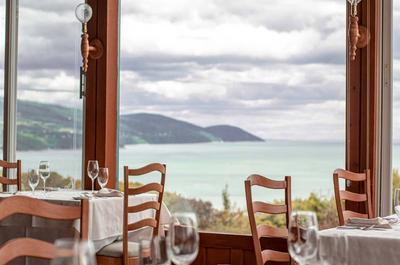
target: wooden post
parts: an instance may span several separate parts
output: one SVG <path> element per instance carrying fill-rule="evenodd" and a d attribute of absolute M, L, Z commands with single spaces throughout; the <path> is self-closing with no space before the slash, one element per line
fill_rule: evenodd
<path fill-rule="evenodd" d="M 100 167 L 109 167 L 110 178 L 107 186 L 113 188 L 117 186 L 116 180 L 117 168 L 117 141 L 118 129 L 117 125 L 118 113 L 118 31 L 118 13 L 119 5 L 118 0 L 88 0 L 87 3 L 93 8 L 93 16 L 88 25 L 88 32 L 91 39 L 98 38 L 103 44 L 103 54 L 101 58 L 97 60 L 90 59 L 88 67 L 87 76 L 85 106 L 85 115 L 86 113 L 84 139 L 85 146 L 84 163 L 83 168 L 85 179 L 84 187 L 88 190 L 91 186 L 91 181 L 87 175 L 86 169 L 87 161 L 93 159 L 98 160 Z"/>
<path fill-rule="evenodd" d="M 376 146 L 377 126 L 377 110 L 376 97 L 379 84 L 379 41 L 380 31 L 379 0 L 372 0 L 370 1 L 361 1 L 359 12 L 360 24 L 365 26 L 371 33 L 371 38 L 369 43 L 366 48 L 359 49 L 355 60 L 353 62 L 347 55 L 347 81 L 346 104 L 346 169 L 355 172 L 360 173 L 369 168 L 371 173 L 372 199 L 375 195 Z M 350 202 L 346 204 L 346 208 L 362 212 L 365 207 L 357 203 Z M 365 188 L 352 182 L 347 189 L 356 192 L 362 191 Z M 374 198 L 372 202 L 373 213 L 375 211 Z"/>

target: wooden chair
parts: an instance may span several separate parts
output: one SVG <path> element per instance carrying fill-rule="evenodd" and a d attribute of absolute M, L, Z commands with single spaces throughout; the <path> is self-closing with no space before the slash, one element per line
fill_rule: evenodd
<path fill-rule="evenodd" d="M 336 204 L 339 218 L 340 225 L 344 225 L 349 218 L 353 217 L 368 218 L 372 218 L 373 216 L 371 200 L 371 194 L 370 171 L 366 169 L 364 173 L 355 173 L 341 169 L 336 169 L 333 174 L 334 189 L 335 195 Z M 339 183 L 339 179 L 343 179 L 347 181 L 363 182 L 365 193 L 356 193 L 344 190 L 340 190 Z M 342 209 L 342 201 L 365 202 L 365 213 L 361 213 Z"/>
<path fill-rule="evenodd" d="M 0 200 L 0 221 L 14 214 L 25 214 L 33 216 L 56 220 L 73 220 L 80 219 L 80 237 L 84 240 L 88 238 L 88 200 L 85 199 L 81 201 L 81 206 L 67 206 L 50 203 L 37 199 L 24 196 L 15 196 Z M 10 240 L 0 246 L 0 265 L 4 265 L 19 257 L 32 257 L 50 260 L 55 256 L 55 245 L 48 242 L 31 238 L 17 238 Z"/>
<path fill-rule="evenodd" d="M 8 185 L 15 185 L 17 186 L 17 190 L 20 191 L 21 189 L 21 160 L 17 160 L 17 162 L 13 163 L 2 160 L 0 160 L 0 167 L 4 168 L 3 169 L 3 174 L 5 173 L 7 169 L 16 169 L 17 173 L 17 178 L 15 179 L 11 179 L 7 178 L 7 176 L 8 175 L 0 176 L 0 184 L 4 185 L 3 186 L 3 191 L 5 191 Z"/>
<path fill-rule="evenodd" d="M 286 214 L 286 226 L 288 226 L 291 212 L 291 176 L 286 176 L 284 181 L 278 181 L 269 179 L 259 175 L 250 175 L 245 182 L 245 188 L 247 207 L 256 258 L 257 265 L 264 265 L 267 261 L 291 263 L 290 255 L 286 252 L 283 252 L 271 250 L 262 250 L 260 240 L 263 237 L 273 237 L 287 239 L 288 235 L 288 228 L 274 228 L 267 225 L 257 225 L 255 215 L 256 213 L 277 214 Z M 280 189 L 285 190 L 285 205 L 274 205 L 259 201 L 253 201 L 252 196 L 252 186 L 259 186 L 271 189 Z"/>
<path fill-rule="evenodd" d="M 138 169 L 129 169 L 126 165 L 124 168 L 124 206 L 123 229 L 123 237 L 122 241 L 117 241 L 107 246 L 106 246 L 97 253 L 97 261 L 98 265 L 111 265 L 122 264 L 127 265 L 138 264 L 139 244 L 136 242 L 128 242 L 128 232 L 145 228 L 150 226 L 153 230 L 153 235 L 158 235 L 160 224 L 160 217 L 165 183 L 166 169 L 165 165 L 157 163 L 153 163 Z M 135 188 L 129 188 L 129 176 L 139 176 L 151 173 L 152 172 L 159 172 L 161 175 L 160 183 L 151 183 Z M 150 201 L 134 206 L 129 206 L 129 195 L 139 195 L 150 192 L 154 192 L 158 193 L 158 201 Z M 145 211 L 151 209 L 155 210 L 155 214 L 153 218 L 149 218 L 138 221 L 134 223 L 129 223 L 129 214 Z"/>

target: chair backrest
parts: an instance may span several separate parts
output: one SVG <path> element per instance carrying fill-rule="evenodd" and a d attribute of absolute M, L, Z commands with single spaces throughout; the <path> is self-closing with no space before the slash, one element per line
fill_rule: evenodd
<path fill-rule="evenodd" d="M 286 175 L 285 180 L 281 181 L 272 180 L 259 175 L 250 175 L 245 182 L 245 188 L 247 207 L 250 224 L 255 252 L 257 265 L 264 265 L 266 261 L 286 262 L 290 262 L 290 257 L 288 253 L 268 250 L 262 250 L 260 240 L 261 237 L 268 237 L 287 238 L 288 234 L 288 230 L 287 228 L 291 211 L 291 177 Z M 270 189 L 281 189 L 285 191 L 285 205 L 276 205 L 258 201 L 253 201 L 252 194 L 252 186 L 259 186 Z M 256 213 L 277 214 L 286 214 L 286 228 L 279 228 L 266 225 L 257 225 L 255 215 Z"/>
<path fill-rule="evenodd" d="M 0 184 L 4 185 L 3 186 L 3 192 L 8 185 L 15 185 L 17 186 L 17 190 L 20 191 L 21 189 L 21 160 L 17 160 L 17 162 L 13 163 L 2 160 L 0 160 L 0 167 L 4 168 L 3 169 L 3 176 L 0 177 Z M 9 169 L 16 169 L 17 177 L 16 179 L 9 179 L 7 175 L 6 176 L 8 168 Z"/>
<path fill-rule="evenodd" d="M 23 214 L 50 219 L 55 220 L 73 220 L 80 219 L 80 238 L 86 240 L 88 237 L 88 200 L 86 199 L 81 200 L 81 206 L 70 206 L 58 205 L 37 199 L 24 196 L 14 196 L 0 200 L 0 221 L 14 214 Z M 32 257 L 51 260 L 55 255 L 55 246 L 52 244 L 41 240 L 30 238 L 17 238 L 8 241 L 0 246 L 0 265 L 4 265 L 18 257 Z"/>
<path fill-rule="evenodd" d="M 158 163 L 152 163 L 141 168 L 135 169 L 129 169 L 126 165 L 124 168 L 124 209 L 123 232 L 123 242 L 124 264 L 128 264 L 128 232 L 131 231 L 149 227 L 153 228 L 153 235 L 158 235 L 160 223 L 160 216 L 163 198 L 166 173 L 166 165 Z M 149 183 L 139 187 L 129 188 L 129 176 L 140 176 L 148 174 L 153 172 L 159 172 L 161 175 L 160 181 Z M 144 193 L 154 192 L 158 193 L 158 199 L 155 201 L 149 201 L 133 206 L 129 206 L 129 196 L 144 194 Z M 143 219 L 134 223 L 129 223 L 129 214 L 141 212 L 147 210 L 154 210 L 155 214 L 154 218 L 149 218 Z"/>
<path fill-rule="evenodd" d="M 364 173 L 355 173 L 341 169 L 336 169 L 333 174 L 333 178 L 334 186 L 335 197 L 339 220 L 340 225 L 344 225 L 348 219 L 352 217 L 369 218 L 373 217 L 371 201 L 371 194 L 370 171 L 366 169 Z M 364 193 L 356 193 L 344 190 L 340 190 L 339 179 L 344 179 L 347 183 L 347 181 L 360 182 L 364 183 Z M 365 213 L 361 213 L 348 210 L 343 210 L 342 201 L 349 201 L 362 203 L 363 201 L 365 204 Z"/>

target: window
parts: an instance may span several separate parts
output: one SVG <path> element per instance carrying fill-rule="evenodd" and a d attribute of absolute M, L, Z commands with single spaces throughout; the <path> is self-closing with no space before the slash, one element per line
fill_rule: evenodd
<path fill-rule="evenodd" d="M 82 0 L 65 1 L 61 0 L 44 2 L 40 1 L 19 0 L 18 67 L 17 100 L 17 158 L 22 160 L 23 171 L 26 172 L 28 168 L 38 168 L 39 160 L 49 160 L 52 174 L 48 181 L 48 186 L 66 188 L 74 184 L 74 179 L 80 179 L 82 169 L 82 102 L 79 98 L 79 68 L 81 64 L 80 49 L 81 24 L 75 19 L 74 9 Z"/>
<path fill-rule="evenodd" d="M 201 230 L 249 232 L 243 182 L 248 175 L 257 173 L 276 179 L 283 179 L 285 175 L 291 175 L 294 208 L 321 207 L 319 211 L 320 225 L 325 228 L 337 223 L 333 197 L 332 173 L 335 168 L 344 167 L 345 93 L 345 58 L 346 10 L 344 1 L 291 0 L 257 1 L 220 1 L 216 0 L 182 1 L 174 0 L 165 5 L 160 0 L 138 1 L 123 0 L 121 8 L 120 125 L 120 166 L 139 167 L 152 162 L 167 163 L 166 204 L 172 210 L 190 207 L 198 214 Z M 271 201 L 283 199 L 283 193 L 256 191 L 256 197 Z M 266 220 L 280 225 L 282 220 L 273 218 Z M 176 205 L 177 201 L 186 205 Z"/>
<path fill-rule="evenodd" d="M 393 178 L 393 182 L 394 188 L 400 188 L 400 150 L 399 146 L 400 142 L 400 122 L 399 118 L 400 112 L 400 77 L 399 73 L 400 69 L 400 48 L 399 50 L 400 26 L 399 24 L 400 20 L 400 3 L 397 1 L 393 1 L 393 33 L 392 37 L 393 41 L 392 57 L 393 69 L 393 95 L 392 93 L 393 119 L 392 130 L 393 134 L 392 157 Z"/>
<path fill-rule="evenodd" d="M 0 55 L 0 107 L 0 139 L 1 153 L 3 149 L 3 136 L 4 118 L 3 114 L 4 92 L 4 62 L 5 40 L 5 1 L 3 0 L 0 3 Z"/>

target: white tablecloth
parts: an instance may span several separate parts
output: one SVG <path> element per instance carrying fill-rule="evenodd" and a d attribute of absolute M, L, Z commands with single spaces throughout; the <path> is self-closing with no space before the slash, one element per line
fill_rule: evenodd
<path fill-rule="evenodd" d="M 122 235 L 123 217 L 123 197 L 109 197 L 107 198 L 91 198 L 89 201 L 89 239 L 93 241 L 96 249 L 96 251 L 116 240 Z M 78 200 L 74 200 L 73 197 L 77 197 L 82 192 L 78 191 L 54 191 L 48 192 L 44 198 L 43 192 L 39 191 L 33 196 L 31 192 L 20 192 L 16 195 L 35 197 L 59 204 L 70 205 L 80 204 Z M 129 199 L 130 206 L 140 204 L 147 201 L 156 200 L 156 195 L 147 194 L 145 195 L 131 196 Z M 148 210 L 143 212 L 129 214 L 129 224 L 145 218 L 154 217 L 154 210 Z M 143 237 L 149 237 L 151 234 L 151 229 L 145 229 L 145 230 L 134 232 L 129 235 L 130 240 L 136 241 Z M 160 226 L 169 223 L 170 214 L 166 206 L 162 204 L 160 219 Z M 36 227 L 41 225 L 36 223 L 44 220 L 38 219 L 33 219 L 32 222 Z M 0 199 L 11 196 L 13 194 L 0 193 Z M 73 226 L 79 231 L 79 223 L 77 221 Z"/>
<path fill-rule="evenodd" d="M 330 244 L 323 247 L 331 247 L 330 242 L 339 233 L 346 235 L 348 243 L 347 258 L 347 265 L 354 265 L 358 264 L 369 265 L 375 265 L 380 264 L 384 265 L 395 264 L 400 264 L 400 224 L 394 225 L 392 229 L 380 230 L 340 229 L 336 228 L 320 231 L 320 244 Z"/>

